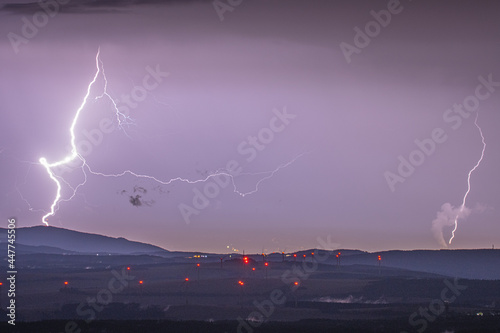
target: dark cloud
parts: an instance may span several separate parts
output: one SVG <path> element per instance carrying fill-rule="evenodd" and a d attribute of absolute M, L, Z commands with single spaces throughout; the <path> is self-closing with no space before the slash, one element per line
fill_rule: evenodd
<path fill-rule="evenodd" d="M 129 200 L 132 205 L 138 207 L 138 206 L 142 206 L 141 196 L 139 195 L 135 195 L 137 196 L 130 196 L 130 198 Z"/>
<path fill-rule="evenodd" d="M 119 13 L 121 10 L 136 6 L 142 6 L 149 5 L 160 6 L 179 5 L 195 3 L 212 3 L 208 0 L 89 0 L 83 1 L 70 1 L 66 4 L 61 5 L 57 1 L 58 7 L 57 11 L 61 13 L 80 13 L 80 14 L 101 12 L 112 13 Z M 42 9 L 39 2 L 20 3 L 7 3 L 0 7 L 0 11 L 9 12 L 15 14 L 32 14 Z M 55 0 L 44 1 L 42 2 L 52 5 L 56 2 Z"/>
<path fill-rule="evenodd" d="M 153 206 L 153 205 L 155 201 L 153 200 L 148 200 L 143 197 L 143 196 L 147 194 L 148 190 L 143 187 L 137 185 L 133 187 L 133 193 L 142 193 L 140 194 L 136 194 L 128 195 L 128 191 L 126 190 L 121 190 L 119 193 L 122 195 L 127 194 L 129 198 L 129 202 L 135 207 L 148 206 L 148 207 Z"/>
<path fill-rule="evenodd" d="M 147 193 L 147 190 L 145 188 L 138 186 L 134 186 L 134 193 L 137 192 L 143 193 Z"/>

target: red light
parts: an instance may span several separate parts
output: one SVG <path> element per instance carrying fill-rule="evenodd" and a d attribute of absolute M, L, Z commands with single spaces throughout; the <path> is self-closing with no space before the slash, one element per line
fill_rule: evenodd
<path fill-rule="evenodd" d="M 200 267 L 200 264 L 198 262 L 197 267 Z"/>
<path fill-rule="evenodd" d="M 252 268 L 253 271 L 257 270 L 254 268 L 256 267 Z"/>
<path fill-rule="evenodd" d="M 2 286 L 4 284 L 0 282 L 0 286 Z"/>
<path fill-rule="evenodd" d="M 297 254 L 293 254 L 293 257 L 297 257 Z"/>
<path fill-rule="evenodd" d="M 65 280 L 64 285 L 68 285 L 68 281 L 66 281 Z"/>
<path fill-rule="evenodd" d="M 338 255 L 341 255 L 341 252 L 338 252 Z"/>
<path fill-rule="evenodd" d="M 130 267 L 127 267 L 127 270 L 130 270 Z"/>
<path fill-rule="evenodd" d="M 304 253 L 303 257 L 305 258 L 306 256 Z"/>
<path fill-rule="evenodd" d="M 336 257 L 338 258 L 339 256 L 337 253 Z"/>
<path fill-rule="evenodd" d="M 143 282 L 142 279 L 141 281 L 140 279 L 139 284 L 141 284 L 142 286 Z"/>
<path fill-rule="evenodd" d="M 185 278 L 186 283 L 188 280 L 189 282 L 189 278 Z"/>
<path fill-rule="evenodd" d="M 237 282 L 242 286 L 244 285 L 244 282 L 240 280 L 240 281 Z"/>
<path fill-rule="evenodd" d="M 294 282 L 294 285 L 298 286 L 299 284 L 299 282 Z"/>
<path fill-rule="evenodd" d="M 266 261 L 264 265 L 267 266 L 268 266 L 268 263 Z"/>
<path fill-rule="evenodd" d="M 248 257 L 244 257 L 243 260 L 245 264 L 248 264 L 249 261 Z"/>
<path fill-rule="evenodd" d="M 312 252 L 311 255 L 314 255 L 314 252 Z"/>

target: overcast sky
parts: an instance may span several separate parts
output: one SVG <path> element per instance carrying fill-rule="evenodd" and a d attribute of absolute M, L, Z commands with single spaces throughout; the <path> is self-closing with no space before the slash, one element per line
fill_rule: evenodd
<path fill-rule="evenodd" d="M 479 130 L 474 124 L 476 113 L 487 144 L 484 158 L 471 177 L 471 190 L 451 248 L 487 248 L 500 243 L 499 137 L 500 115 L 500 4 L 496 1 L 416 1 L 351 1 L 247 0 L 218 3 L 217 9 L 212 1 L 104 1 L 98 0 L 46 5 L 45 12 L 38 3 L 0 1 L 0 109 L 1 212 L 4 219 L 16 216 L 19 226 L 39 225 L 55 199 L 57 187 L 39 160 L 43 156 L 52 164 L 70 155 L 70 126 L 96 73 L 96 55 L 100 47 L 101 68 L 75 126 L 76 146 L 89 167 L 53 168 L 63 189 L 56 214 L 47 218 L 49 225 L 152 243 L 170 250 L 227 251 L 227 247 L 252 252 L 284 250 L 289 251 L 318 247 L 317 237 L 329 235 L 339 247 L 367 250 L 442 248 L 451 236 L 451 223 L 467 190 L 467 174 L 479 159 L 483 147 Z M 178 181 L 163 185 L 153 179 L 126 174 L 120 177 L 106 177 L 89 172 L 118 175 L 128 170 L 166 182 L 171 179 L 208 180 L 194 184 Z M 103 68 L 107 79 L 106 91 L 131 119 L 120 128 L 113 104 L 104 91 Z M 209 178 L 215 171 L 229 173 L 231 168 L 240 172 L 232 175 L 233 184 L 225 186 L 226 177 Z M 452 106 L 469 102 L 464 112 Z M 401 166 L 401 158 L 418 166 Z"/>

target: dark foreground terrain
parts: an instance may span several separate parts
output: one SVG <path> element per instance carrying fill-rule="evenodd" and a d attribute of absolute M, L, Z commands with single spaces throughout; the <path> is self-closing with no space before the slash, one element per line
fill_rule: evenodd
<path fill-rule="evenodd" d="M 68 333 L 149 332 L 233 332 L 237 333 L 268 332 L 495 332 L 500 333 L 500 250 L 414 251 L 393 251 L 374 254 L 355 250 L 332 250 L 314 249 L 292 253 L 251 254 L 213 254 L 172 252 L 146 244 L 52 228 L 43 229 L 47 236 L 46 241 L 41 232 L 30 238 L 31 229 L 22 230 L 16 247 L 15 312 L 15 326 L 7 324 L 8 317 L 4 310 L 12 298 L 7 296 L 10 286 L 5 275 L 0 274 L 0 318 L 0 332 Z M 7 260 L 5 256 L 0 263 L 0 272 L 8 272 Z"/>
<path fill-rule="evenodd" d="M 407 321 L 404 319 L 394 320 L 359 320 L 343 321 L 321 320 L 302 320 L 294 322 L 269 322 L 263 323 L 257 327 L 244 327 L 239 323 L 235 321 L 208 322 L 194 321 L 97 321 L 87 324 L 83 321 L 71 322 L 70 327 L 75 330 L 67 332 L 78 332 L 99 333 L 134 333 L 138 332 L 151 333 L 186 333 L 195 332 L 218 333 L 226 332 L 299 333 L 345 332 L 358 333 L 413 332 L 407 328 Z M 431 333 L 437 332 L 472 333 L 495 333 L 500 332 L 500 324 L 498 318 L 476 318 L 468 316 L 452 318 L 442 318 L 437 320 L 424 331 Z M 0 324 L 1 332 L 38 333 L 47 333 L 64 332 L 64 327 L 69 323 L 65 321 L 45 321 L 41 322 L 21 323 L 16 324 L 15 328 L 5 323 Z"/>

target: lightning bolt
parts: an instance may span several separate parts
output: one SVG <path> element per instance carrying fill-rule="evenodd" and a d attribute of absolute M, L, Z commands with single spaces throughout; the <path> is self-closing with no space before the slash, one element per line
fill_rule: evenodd
<path fill-rule="evenodd" d="M 49 225 L 47 220 L 50 216 L 54 216 L 58 209 L 60 202 L 70 201 L 77 193 L 78 189 L 86 183 L 88 175 L 87 171 L 91 174 L 104 177 L 121 177 L 126 175 L 130 175 L 139 178 L 144 178 L 164 185 L 168 185 L 176 181 L 185 182 L 190 184 L 194 184 L 206 181 L 213 177 L 224 175 L 230 177 L 233 187 L 233 192 L 238 194 L 243 197 L 250 194 L 257 192 L 260 184 L 264 181 L 272 177 L 280 170 L 287 167 L 308 152 L 300 154 L 288 162 L 280 165 L 274 170 L 256 173 L 241 173 L 248 175 L 266 175 L 257 182 L 254 189 L 248 192 L 242 192 L 238 191 L 234 180 L 234 175 L 223 169 L 218 170 L 201 179 L 194 180 L 178 177 L 167 180 L 162 180 L 150 175 L 141 174 L 128 170 L 115 174 L 107 174 L 93 170 L 82 155 L 78 151 L 76 144 L 75 128 L 82 112 L 90 98 L 91 90 L 101 73 L 104 81 L 104 86 L 102 94 L 94 98 L 94 100 L 105 98 L 112 102 L 119 128 L 123 130 L 123 125 L 133 124 L 132 119 L 119 111 L 118 107 L 114 100 L 107 92 L 107 80 L 102 62 L 100 59 L 100 47 L 95 58 L 96 66 L 96 72 L 93 78 L 87 87 L 87 91 L 80 106 L 77 110 L 69 129 L 71 149 L 70 154 L 58 161 L 49 163 L 45 157 L 40 157 L 39 162 L 46 170 L 49 177 L 56 185 L 56 195 L 50 207 L 50 210 L 42 217 L 42 221 L 45 225 Z M 73 187 L 61 177 L 56 175 L 53 169 L 70 163 L 79 159 L 81 163 L 80 167 L 84 175 L 84 180 Z M 73 191 L 68 198 L 62 200 L 62 182 Z M 23 198 L 28 204 L 31 211 L 32 209 L 28 202 Z M 129 135 L 124 131 L 127 136 Z"/>
<path fill-rule="evenodd" d="M 44 166 L 51 180 L 55 183 L 57 188 L 55 197 L 50 207 L 50 211 L 42 217 L 42 222 L 46 225 L 48 225 L 47 218 L 54 215 L 58 208 L 58 205 L 61 200 L 61 195 L 62 187 L 61 182 L 67 183 L 60 177 L 56 176 L 53 171 L 53 168 L 67 164 L 77 159 L 79 159 L 82 163 L 82 170 L 86 163 L 85 159 L 78 152 L 76 145 L 75 127 L 82 112 L 90 97 L 91 89 L 101 72 L 105 83 L 103 93 L 95 98 L 96 100 L 101 98 L 106 97 L 112 102 L 115 110 L 118 123 L 121 129 L 122 126 L 129 118 L 119 111 L 115 102 L 107 92 L 107 81 L 102 64 L 99 57 L 100 55 L 100 48 L 99 48 L 95 59 L 96 63 L 96 72 L 92 80 L 87 87 L 87 92 L 80 106 L 77 110 L 69 129 L 71 140 L 70 138 L 71 149 L 70 154 L 65 157 L 61 160 L 51 163 L 49 163 L 45 157 L 41 157 L 39 161 L 42 166 Z M 84 171 L 84 181 L 80 183 L 74 188 L 69 186 L 73 192 L 71 196 L 63 201 L 69 201 L 75 196 L 79 187 L 85 184 L 87 177 L 86 173 Z"/>
<path fill-rule="evenodd" d="M 150 175 L 139 174 L 130 170 L 126 170 L 120 173 L 114 174 L 107 174 L 95 171 L 87 164 L 85 166 L 91 174 L 104 177 L 111 177 L 116 178 L 124 176 L 128 174 L 137 178 L 143 178 L 148 179 L 163 185 L 168 185 L 176 181 L 184 182 L 190 184 L 194 184 L 206 182 L 211 178 L 218 176 L 226 176 L 230 178 L 233 186 L 233 192 L 243 197 L 258 192 L 258 188 L 261 183 L 266 180 L 273 177 L 280 170 L 289 166 L 308 152 L 304 152 L 287 162 L 280 165 L 273 170 L 254 173 L 240 173 L 237 175 L 250 175 L 254 176 L 259 175 L 267 175 L 259 180 L 256 184 L 253 190 L 246 192 L 242 192 L 238 190 L 234 180 L 235 176 L 226 170 L 220 169 L 211 173 L 204 178 L 193 180 L 185 179 L 187 178 L 178 177 L 167 180 L 162 180 Z"/>
<path fill-rule="evenodd" d="M 449 244 L 451 244 L 453 239 L 454 239 L 456 230 L 457 230 L 459 217 L 465 208 L 466 201 L 467 197 L 470 192 L 471 188 L 471 184 L 470 180 L 471 178 L 471 174 L 478 168 L 482 161 L 483 160 L 486 147 L 485 139 L 481 128 L 478 124 L 477 122 L 479 114 L 477 112 L 474 124 L 478 129 L 482 139 L 483 146 L 480 158 L 479 159 L 473 168 L 469 171 L 467 179 L 468 187 L 468 188 L 463 198 L 462 204 L 458 213 L 454 221 L 454 228 L 452 232 L 452 235 L 449 241 Z"/>

